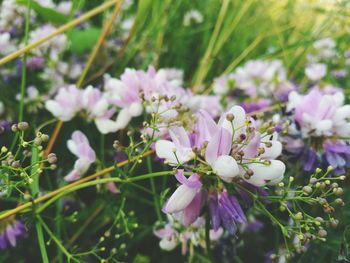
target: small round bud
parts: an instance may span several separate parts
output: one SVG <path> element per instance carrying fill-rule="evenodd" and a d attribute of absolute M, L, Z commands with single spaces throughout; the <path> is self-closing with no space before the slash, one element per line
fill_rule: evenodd
<path fill-rule="evenodd" d="M 9 150 L 4 146 L 2 146 L 1 149 L 1 153 L 5 153 Z"/>
<path fill-rule="evenodd" d="M 320 229 L 318 233 L 319 236 L 322 237 L 326 237 L 327 235 L 327 231 L 323 229 Z"/>
<path fill-rule="evenodd" d="M 19 122 L 17 126 L 20 131 L 23 131 L 29 128 L 29 124 L 26 122 Z"/>
<path fill-rule="evenodd" d="M 20 167 L 20 163 L 17 159 L 17 161 L 13 161 L 11 164 L 11 166 L 15 168 L 19 168 Z"/>
<path fill-rule="evenodd" d="M 313 178 L 315 177 L 311 178 L 310 179 L 309 183 L 312 184 L 316 184 L 318 180 L 316 179 L 318 178 Z"/>
<path fill-rule="evenodd" d="M 266 130 L 267 134 L 273 134 L 275 131 L 275 127 L 270 127 Z"/>
<path fill-rule="evenodd" d="M 324 223 L 324 219 L 321 217 L 316 217 L 315 220 L 321 224 Z"/>
<path fill-rule="evenodd" d="M 333 201 L 339 206 L 344 206 L 345 203 L 344 202 L 341 198 L 337 198 Z"/>
<path fill-rule="evenodd" d="M 316 168 L 315 173 L 318 174 L 322 172 L 322 169 L 318 168 Z"/>
<path fill-rule="evenodd" d="M 336 188 L 335 195 L 338 196 L 342 196 L 344 192 L 342 188 L 341 187 L 337 187 L 339 188 Z"/>
<path fill-rule="evenodd" d="M 326 199 L 324 198 L 318 198 L 318 201 L 320 205 L 326 205 L 328 203 Z"/>
<path fill-rule="evenodd" d="M 330 225 L 332 228 L 336 228 L 338 226 L 339 222 L 339 220 L 332 218 L 330 221 Z"/>
<path fill-rule="evenodd" d="M 47 161 L 51 164 L 53 164 L 57 162 L 57 157 L 54 153 L 50 153 L 47 158 Z"/>
<path fill-rule="evenodd" d="M 270 142 L 266 142 L 265 145 L 267 148 L 271 148 L 272 147 L 272 143 Z"/>
<path fill-rule="evenodd" d="M 304 194 L 308 195 L 312 193 L 313 191 L 313 189 L 309 186 L 304 186 L 303 189 Z"/>
<path fill-rule="evenodd" d="M 42 134 L 41 138 L 43 142 L 48 142 L 50 137 L 48 137 L 50 136 L 46 134 Z"/>
<path fill-rule="evenodd" d="M 337 188 L 339 185 L 336 183 L 332 183 L 331 186 L 331 188 Z"/>
<path fill-rule="evenodd" d="M 36 137 L 34 140 L 34 144 L 38 146 L 42 144 L 42 139 L 40 137 Z"/>
<path fill-rule="evenodd" d="M 226 115 L 226 120 L 230 122 L 232 122 L 234 119 L 235 118 L 233 114 L 231 113 L 230 113 Z"/>
<path fill-rule="evenodd" d="M 11 130 L 14 132 L 18 132 L 18 128 L 17 124 L 13 124 L 11 127 Z"/>
<path fill-rule="evenodd" d="M 300 220 L 304 217 L 303 216 L 301 212 L 297 212 L 299 213 L 295 214 L 295 218 L 296 220 Z"/>
<path fill-rule="evenodd" d="M 246 135 L 242 133 L 242 134 L 239 135 L 239 139 L 242 141 L 243 141 L 248 137 Z"/>

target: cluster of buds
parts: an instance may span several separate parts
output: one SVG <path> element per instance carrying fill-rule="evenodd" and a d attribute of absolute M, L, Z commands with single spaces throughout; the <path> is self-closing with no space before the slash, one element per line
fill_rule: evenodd
<path fill-rule="evenodd" d="M 315 240 L 326 241 L 327 233 L 326 229 L 330 227 L 334 228 L 338 226 L 339 221 L 332 215 L 338 207 L 344 206 L 344 201 L 340 198 L 343 194 L 343 189 L 339 186 L 340 182 L 345 180 L 347 176 L 330 177 L 333 167 L 329 167 L 324 173 L 320 168 L 317 168 L 306 185 L 293 186 L 295 183 L 294 177 L 289 177 L 289 181 L 287 185 L 283 183 L 279 183 L 275 191 L 280 202 L 280 211 L 288 214 L 290 219 L 285 228 L 284 234 L 289 237 L 294 237 L 293 244 L 296 252 L 300 253 L 305 252 L 309 242 Z M 319 216 L 321 211 L 326 214 L 324 217 Z M 275 201 L 274 197 L 270 196 L 270 200 Z M 317 216 L 312 215 L 314 212 Z M 313 209 L 309 209 L 311 205 Z"/>

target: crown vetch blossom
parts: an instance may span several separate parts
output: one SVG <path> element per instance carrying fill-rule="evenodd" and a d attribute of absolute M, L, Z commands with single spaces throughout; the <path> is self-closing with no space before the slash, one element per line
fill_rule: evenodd
<path fill-rule="evenodd" d="M 96 156 L 94 151 L 89 144 L 87 137 L 80 131 L 75 131 L 72 135 L 72 139 L 67 141 L 67 146 L 70 151 L 79 159 L 74 163 L 74 168 L 64 179 L 67 181 L 74 181 L 78 179 L 86 173 L 92 163 L 96 161 Z"/>
<path fill-rule="evenodd" d="M 245 215 L 236 197 L 229 195 L 225 189 L 224 191 L 211 193 L 209 196 L 209 207 L 211 218 L 211 220 L 214 231 L 217 231 L 220 227 L 221 224 L 223 224 L 230 234 L 235 234 L 237 229 L 237 224 L 243 224 L 247 222 L 246 216 Z"/>
<path fill-rule="evenodd" d="M 74 118 L 75 115 L 81 110 L 82 106 L 81 98 L 82 94 L 81 90 L 77 89 L 75 85 L 68 85 L 70 86 L 60 88 L 57 94 L 54 99 L 55 100 L 50 100 L 46 101 L 45 105 L 46 109 L 50 111 L 53 115 L 63 121 L 68 121 Z"/>
<path fill-rule="evenodd" d="M 294 119 L 300 127 L 303 137 L 316 136 L 314 137 L 323 136 L 330 136 L 335 135 L 343 137 L 350 137 L 350 105 L 344 105 L 344 95 L 340 92 L 335 92 L 330 94 L 324 93 L 318 88 L 312 88 L 306 95 L 302 95 L 295 92 L 290 93 L 287 109 L 289 111 L 294 111 L 293 115 Z"/>
<path fill-rule="evenodd" d="M 26 233 L 24 225 L 21 221 L 14 219 L 11 218 L 10 220 L 3 220 L 0 224 L 0 249 L 3 250 L 11 246 L 14 247 L 17 245 L 17 240 L 25 235 Z"/>
<path fill-rule="evenodd" d="M 184 171 L 182 170 L 178 170 L 175 176 L 176 178 L 181 184 L 166 203 L 163 209 L 164 212 L 169 213 L 179 212 L 180 211 L 187 207 L 194 198 L 201 187 L 202 185 L 199 179 L 199 176 L 196 174 L 191 175 L 188 179 L 183 175 Z"/>

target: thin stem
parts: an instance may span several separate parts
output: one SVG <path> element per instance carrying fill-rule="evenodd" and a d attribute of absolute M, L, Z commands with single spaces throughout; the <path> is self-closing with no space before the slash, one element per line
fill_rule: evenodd
<path fill-rule="evenodd" d="M 153 198 L 155 210 L 158 220 L 161 221 L 162 219 L 162 217 L 160 211 L 160 206 L 157 193 L 156 190 L 154 179 L 153 177 L 151 178 L 150 179 L 151 189 L 153 194 Z M 151 158 L 149 157 L 147 157 L 147 168 L 149 173 L 152 172 L 153 169 L 152 168 Z"/>
<path fill-rule="evenodd" d="M 121 9 L 122 4 L 124 0 L 116 0 L 111 2 L 115 4 L 115 8 L 111 16 L 104 26 L 104 27 L 98 40 L 96 44 L 91 52 L 87 62 L 76 84 L 77 87 L 80 88 L 91 66 L 97 55 L 99 50 L 105 41 L 106 38 L 115 20 Z M 60 119 L 56 125 L 47 147 L 45 151 L 44 156 L 47 156 L 51 151 L 59 133 L 62 127 L 63 123 Z M 109 1 L 105 4 L 110 3 Z M 110 6 L 109 4 L 108 7 Z"/>
<path fill-rule="evenodd" d="M 114 9 L 112 14 L 110 18 L 105 25 L 96 45 L 94 47 L 83 70 L 83 71 L 78 80 L 76 84 L 77 87 L 80 87 L 84 80 L 86 75 L 88 72 L 93 62 L 97 55 L 100 48 L 103 44 L 115 20 L 120 11 L 122 6 L 123 0 L 119 0 L 121 1 L 117 1 Z"/>
<path fill-rule="evenodd" d="M 68 260 L 69 261 L 72 257 L 72 256 L 65 248 L 57 238 L 52 232 L 48 226 L 45 223 L 40 216 L 37 216 L 37 218 L 40 223 L 51 238 L 57 245 L 66 256 Z"/>
<path fill-rule="evenodd" d="M 20 105 L 18 121 L 20 122 L 23 121 L 24 109 L 24 100 L 26 84 L 26 67 L 27 69 L 26 65 L 27 57 L 25 53 L 22 60 L 21 71 L 21 77 L 20 96 Z M 23 41 L 26 46 L 28 44 L 29 32 L 30 17 L 31 5 L 31 0 L 27 0 L 27 10 L 25 18 L 25 32 Z"/>
<path fill-rule="evenodd" d="M 35 223 L 38 238 L 39 244 L 40 249 L 43 262 L 45 263 L 49 263 L 48 255 L 47 254 L 45 242 L 42 229 L 42 226 L 40 222 L 36 222 L 36 225 Z"/>
<path fill-rule="evenodd" d="M 38 209 L 38 213 L 40 213 L 55 201 L 68 194 L 84 188 L 93 186 L 101 184 L 105 184 L 110 182 L 123 183 L 131 183 L 135 181 L 138 181 L 161 176 L 169 175 L 173 174 L 173 171 L 164 171 L 162 172 L 150 173 L 130 178 L 126 179 L 115 178 L 111 177 L 107 178 L 99 179 L 81 184 L 80 184 L 68 189 L 67 190 L 56 195 L 44 204 Z"/>
<path fill-rule="evenodd" d="M 196 92 L 198 91 L 200 87 L 199 87 L 205 76 L 206 72 L 206 66 L 211 55 L 221 27 L 224 21 L 224 18 L 228 9 L 229 0 L 224 0 L 223 1 L 217 20 L 206 51 L 200 63 L 200 64 L 193 88 L 193 91 Z"/>
<path fill-rule="evenodd" d="M 38 148 L 35 146 L 33 146 L 32 151 L 31 166 L 32 164 L 31 174 L 33 181 L 31 185 L 31 192 L 33 197 L 37 196 L 39 192 L 39 175 L 37 170 L 39 169 L 38 160 L 39 162 L 39 157 Z M 41 223 L 40 221 L 36 221 L 35 226 L 37 234 L 38 241 L 42 258 L 42 259 L 44 263 L 48 263 L 49 262 L 47 254 L 45 242 Z"/>
<path fill-rule="evenodd" d="M 60 27 L 55 31 L 36 41 L 16 51 L 1 59 L 0 60 L 0 65 L 6 64 L 7 63 L 37 47 L 42 44 L 56 36 L 68 30 L 81 23 L 102 12 L 117 3 L 120 0 L 113 0 L 105 3 L 95 8 L 83 15 Z"/>

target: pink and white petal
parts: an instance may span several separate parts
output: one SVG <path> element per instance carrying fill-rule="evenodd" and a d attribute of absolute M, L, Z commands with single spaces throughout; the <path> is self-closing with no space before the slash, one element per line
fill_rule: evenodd
<path fill-rule="evenodd" d="M 64 180 L 68 182 L 70 182 L 78 180 L 80 177 L 80 175 L 78 171 L 74 169 L 75 170 L 72 170 L 69 174 L 64 177 Z"/>
<path fill-rule="evenodd" d="M 180 211 L 186 208 L 192 201 L 196 194 L 198 190 L 196 189 L 190 188 L 185 185 L 180 185 L 182 186 L 179 186 L 166 203 L 163 209 L 164 213 L 175 213 Z"/>
<path fill-rule="evenodd" d="M 232 156 L 226 155 L 220 155 L 215 161 L 212 166 L 214 172 L 222 179 L 227 182 L 231 182 L 233 178 L 235 178 L 239 173 L 239 169 L 238 165 L 236 161 Z"/>
<path fill-rule="evenodd" d="M 109 119 L 101 118 L 99 119 L 95 119 L 95 123 L 97 128 L 102 134 L 106 134 L 115 132 L 119 130 L 119 128 L 118 124 L 114 121 L 113 121 Z"/>
<path fill-rule="evenodd" d="M 176 147 L 174 143 L 170 141 L 166 140 L 160 140 L 156 142 L 155 147 L 156 153 L 158 157 L 166 160 L 172 163 L 177 163 L 177 161 L 174 151 L 176 151 Z"/>

